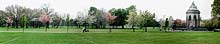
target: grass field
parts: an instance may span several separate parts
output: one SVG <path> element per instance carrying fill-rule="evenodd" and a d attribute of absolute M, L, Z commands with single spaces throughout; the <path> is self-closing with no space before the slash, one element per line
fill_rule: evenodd
<path fill-rule="evenodd" d="M 88 32 L 90 33 L 80 33 L 82 32 L 76 33 L 55 33 L 43 32 L 44 29 L 34 29 L 36 30 L 40 30 L 36 32 L 28 32 L 32 30 L 27 30 L 27 32 L 5 32 L 0 32 L 0 44 L 220 44 L 220 33 L 216 32 L 159 32 L 158 30 L 150 29 L 149 28 L 149 32 L 143 32 L 140 30 L 137 32 L 133 32 L 130 30 L 126 29 L 124 29 L 128 31 L 124 31 L 114 32 L 114 31 L 111 33 L 106 32 L 96 33 Z M 17 30 L 13 30 L 13 29 L 9 31 L 20 31 L 19 29 Z M 104 30 L 102 29 L 92 29 L 95 30 Z M 4 29 L 3 27 L 0 31 L 4 31 Z M 52 29 L 50 30 L 54 30 L 56 29 Z M 115 29 L 118 30 L 120 29 Z M 40 32 L 42 31 L 43 33 Z M 60 30 L 62 30 L 61 28 Z M 74 32 L 73 30 L 72 32 Z M 120 33 L 121 32 L 123 33 Z"/>
<path fill-rule="evenodd" d="M 24 32 L 40 32 L 43 33 L 41 32 L 52 33 L 82 33 L 82 28 L 72 28 L 70 27 L 67 31 L 67 28 L 65 27 L 61 27 L 63 28 L 51 28 L 47 29 L 47 30 L 46 32 L 45 28 L 26 28 L 25 27 Z M 7 31 L 7 27 L 0 27 L 0 32 L 23 32 L 23 28 L 9 28 Z M 89 33 L 109 33 L 109 29 L 88 29 L 89 31 Z M 112 29 L 112 32 L 115 33 L 126 33 L 133 32 L 132 29 Z M 156 27 L 154 30 L 152 27 L 148 27 L 149 31 L 158 31 L 156 32 L 160 31 L 158 29 L 160 28 Z M 142 29 L 135 29 L 136 32 L 144 32 L 144 30 Z"/>

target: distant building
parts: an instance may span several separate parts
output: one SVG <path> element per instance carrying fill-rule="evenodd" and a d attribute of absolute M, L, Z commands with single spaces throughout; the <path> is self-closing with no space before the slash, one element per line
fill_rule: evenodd
<path fill-rule="evenodd" d="M 186 25 L 188 29 L 196 28 L 200 26 L 201 17 L 200 16 L 200 12 L 197 8 L 197 7 L 194 3 L 194 1 L 188 10 L 187 9 L 186 16 Z"/>

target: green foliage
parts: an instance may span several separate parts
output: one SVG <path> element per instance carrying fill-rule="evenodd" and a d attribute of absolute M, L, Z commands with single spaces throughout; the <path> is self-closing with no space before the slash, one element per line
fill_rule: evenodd
<path fill-rule="evenodd" d="M 135 14 L 135 12 L 130 12 L 129 11 L 130 15 L 128 15 L 128 21 L 127 19 L 128 25 L 130 25 L 135 24 L 133 25 L 137 26 L 141 28 L 146 27 L 153 27 L 157 25 L 158 25 L 156 20 L 153 18 L 155 18 L 155 14 L 153 14 L 150 12 L 146 10 L 147 11 L 142 11 L 138 14 L 140 15 Z"/>
<path fill-rule="evenodd" d="M 67 16 L 66 21 L 67 29 L 67 33 L 70 25 L 70 18 L 68 13 Z"/>
<path fill-rule="evenodd" d="M 212 15 L 214 18 L 217 17 L 217 14 L 220 14 L 220 0 L 214 0 L 213 4 L 211 5 L 212 9 L 211 14 L 212 12 Z"/>
<path fill-rule="evenodd" d="M 113 13 L 111 14 L 118 17 L 114 20 L 116 20 L 116 22 L 114 22 L 114 25 L 118 26 L 122 26 L 122 29 L 124 25 L 127 24 L 126 20 L 128 19 L 127 15 L 129 15 L 128 10 L 120 8 L 121 9 L 114 9 L 114 8 L 109 11 L 109 12 Z"/>
<path fill-rule="evenodd" d="M 132 5 L 126 9 L 129 11 L 136 11 L 136 6 L 135 5 Z"/>
<path fill-rule="evenodd" d="M 157 25 L 156 22 L 155 18 L 154 20 L 155 14 L 153 14 L 146 10 L 147 11 L 140 12 L 140 16 L 142 17 L 142 21 L 140 22 L 140 26 L 143 27 L 148 27 L 151 26 L 149 27 L 156 25 Z M 138 20 L 138 19 L 137 18 L 137 20 Z"/>
<path fill-rule="evenodd" d="M 216 17 L 219 15 L 220 15 L 220 0 L 214 0 L 213 4 L 211 5 L 212 9 L 212 13 L 211 11 L 212 15 L 212 20 L 211 20 L 213 24 L 212 27 L 219 27 L 220 25 L 220 18 Z"/>
<path fill-rule="evenodd" d="M 205 23 L 200 26 L 202 27 L 212 27 L 213 26 L 213 22 L 209 19 L 207 20 L 202 20 L 202 23 Z"/>
<path fill-rule="evenodd" d="M 66 25 L 69 26 L 70 22 L 70 18 L 68 13 L 66 20 Z"/>
<path fill-rule="evenodd" d="M 98 21 L 98 16 L 100 15 L 97 8 L 95 7 L 90 7 L 88 13 L 88 15 L 87 15 L 85 20 L 87 23 L 92 25 L 94 23 Z"/>
<path fill-rule="evenodd" d="M 105 20 L 105 16 L 104 18 L 106 12 L 104 12 L 104 9 L 98 9 L 95 7 L 90 7 L 88 12 L 88 16 L 85 16 L 88 18 L 85 19 L 87 23 L 93 26 L 96 26 L 96 28 L 105 28 L 103 27 L 107 25 L 107 20 Z"/>
<path fill-rule="evenodd" d="M 4 23 L 4 19 L 1 15 L 0 18 L 0 24 Z"/>
<path fill-rule="evenodd" d="M 127 8 L 129 12 L 129 15 L 127 17 L 129 18 L 126 20 L 128 23 L 128 25 L 132 25 L 132 27 L 135 23 L 135 19 L 136 21 L 135 17 L 137 16 L 136 7 L 134 5 L 130 6 L 129 8 Z"/>
<path fill-rule="evenodd" d="M 134 18 L 138 15 L 134 13 L 136 12 L 129 12 L 128 19 L 129 20 L 125 20 L 128 22 L 128 25 L 133 25 L 134 24 L 136 19 Z"/>
<path fill-rule="evenodd" d="M 127 9 L 129 13 L 128 14 L 130 15 L 126 16 L 129 18 L 127 19 L 128 25 L 132 25 L 133 31 L 134 32 L 135 32 L 134 28 L 135 22 L 136 21 L 134 21 L 137 14 L 136 10 L 136 6 L 133 5 L 127 8 Z"/>
<path fill-rule="evenodd" d="M 108 12 L 112 14 L 115 14 L 112 12 L 114 12 L 118 9 L 115 8 L 113 8 L 108 11 Z"/>
<path fill-rule="evenodd" d="M 220 25 L 220 19 L 214 19 L 212 20 L 211 20 L 213 24 L 212 27 L 219 27 Z"/>
<path fill-rule="evenodd" d="M 25 28 L 27 23 L 27 19 L 25 15 L 23 15 L 21 19 L 21 22 L 23 26 L 23 31 L 24 33 L 24 28 Z"/>
<path fill-rule="evenodd" d="M 25 27 L 27 23 L 27 19 L 25 15 L 24 16 L 23 14 L 22 19 L 21 21 L 23 26 Z"/>
<path fill-rule="evenodd" d="M 1 10 L 0 11 L 0 27 L 3 26 L 4 21 L 4 17 L 6 17 L 5 14 L 5 12 Z"/>
<path fill-rule="evenodd" d="M 88 13 L 89 11 L 89 15 L 96 15 L 96 13 L 98 9 L 95 7 L 90 7 Z"/>
<path fill-rule="evenodd" d="M 144 17 L 140 16 L 142 15 L 139 15 L 135 16 L 135 21 L 134 19 L 135 23 L 134 21 L 135 26 L 139 26 L 141 28 L 145 27 L 144 26 L 145 20 L 144 22 Z"/>

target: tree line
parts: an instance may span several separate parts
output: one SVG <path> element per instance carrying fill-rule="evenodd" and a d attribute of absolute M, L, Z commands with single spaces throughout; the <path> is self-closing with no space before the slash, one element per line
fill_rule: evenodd
<path fill-rule="evenodd" d="M 103 9 L 99 9 L 95 7 L 90 7 L 87 13 L 86 11 L 83 12 L 78 12 L 78 14 L 76 18 L 75 19 L 75 24 L 79 26 L 77 27 L 80 27 L 80 25 L 84 25 L 82 24 L 86 22 L 88 25 L 92 26 L 92 28 L 105 28 L 107 26 L 112 26 L 112 28 L 123 28 L 121 29 L 125 28 L 125 24 L 127 26 L 133 27 L 131 28 L 135 27 L 139 27 L 142 28 L 148 26 L 150 27 L 159 26 L 159 25 L 156 20 L 155 17 L 155 13 L 151 13 L 151 12 L 146 10 L 144 11 L 140 11 L 142 10 L 138 11 L 136 10 L 136 6 L 134 5 L 132 5 L 127 8 L 113 8 L 107 11 L 106 11 L 102 8 Z"/>
<path fill-rule="evenodd" d="M 90 28 L 119 28 L 119 27 L 124 29 L 126 24 L 126 27 L 132 27 L 133 30 L 134 28 L 135 27 L 141 27 L 139 28 L 148 27 L 146 26 L 151 27 L 159 26 L 158 22 L 155 19 L 155 13 L 151 13 L 151 12 L 147 10 L 143 11 L 137 11 L 136 6 L 134 5 L 132 5 L 127 8 L 113 8 L 107 11 L 104 10 L 106 9 L 99 9 L 95 7 L 92 6 L 88 9 L 90 10 L 81 11 L 77 12 L 77 14 L 76 18 L 72 18 L 71 19 L 70 14 L 58 14 L 58 12 L 54 11 L 55 10 L 48 5 L 46 4 L 41 8 L 35 8 L 33 9 L 22 6 L 16 5 L 7 6 L 5 9 L 6 10 L 0 10 L 0 27 L 6 27 L 4 26 L 10 27 L 10 26 L 14 28 L 28 28 L 30 27 L 35 28 L 46 27 L 46 29 L 50 27 L 50 25 L 55 28 L 57 28 L 60 26 L 68 26 L 67 28 L 69 28 L 69 26 L 77 26 L 79 28 L 83 26 L 90 26 Z"/>
<path fill-rule="evenodd" d="M 55 12 L 54 9 L 50 8 L 48 4 L 47 6 L 46 4 L 41 8 L 35 8 L 33 9 L 18 5 L 14 5 L 8 6 L 4 9 L 6 10 L 0 10 L 0 15 L 1 13 L 0 18 L 0 27 L 9 26 L 11 26 L 15 28 L 20 28 L 25 27 L 27 28 L 31 26 L 34 27 L 38 28 L 36 27 L 41 27 L 45 25 L 47 27 L 49 27 L 49 23 L 50 24 L 52 23 L 49 21 L 53 20 L 54 24 L 58 22 L 61 22 L 56 20 L 60 20 L 63 18 L 57 14 L 59 12 Z"/>
<path fill-rule="evenodd" d="M 203 20 L 202 22 L 206 23 L 204 24 L 202 24 L 206 27 L 209 27 L 210 30 L 217 29 L 215 28 L 220 29 L 220 0 L 214 0 L 212 5 L 210 6 L 212 7 L 211 16 L 212 16 L 211 19 Z"/>

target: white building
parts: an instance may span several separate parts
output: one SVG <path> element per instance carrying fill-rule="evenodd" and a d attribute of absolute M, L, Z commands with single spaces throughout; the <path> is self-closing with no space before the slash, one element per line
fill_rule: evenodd
<path fill-rule="evenodd" d="M 197 7 L 194 3 L 194 1 L 188 10 L 187 9 L 186 16 L 186 25 L 188 29 L 196 28 L 200 26 L 201 17 L 200 16 L 200 12 L 197 8 Z"/>

